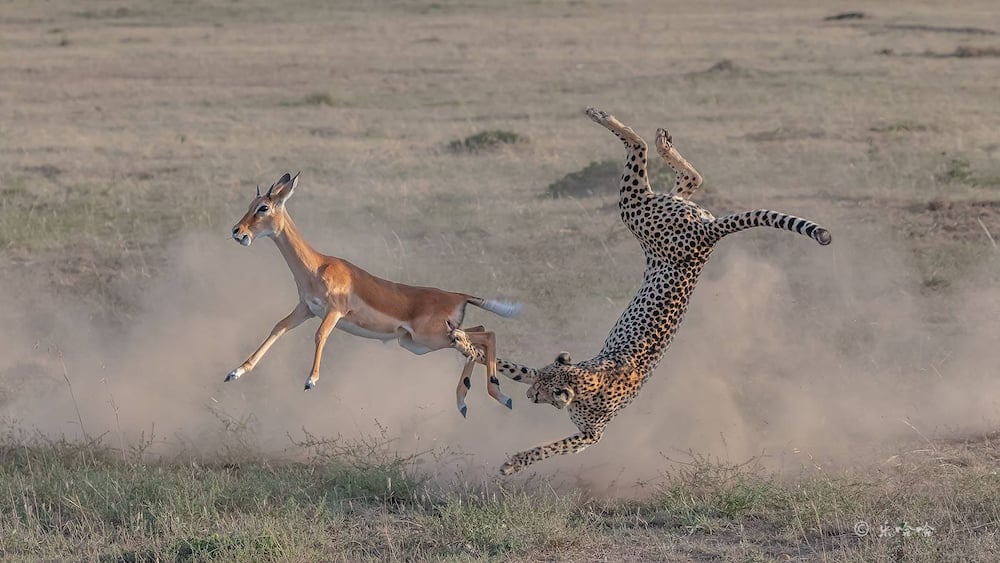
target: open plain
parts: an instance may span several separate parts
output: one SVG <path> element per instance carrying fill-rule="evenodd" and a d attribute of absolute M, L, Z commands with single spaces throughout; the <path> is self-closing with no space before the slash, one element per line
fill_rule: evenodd
<path fill-rule="evenodd" d="M 1000 10 L 990 1 L 830 3 L 786 0 L 755 2 L 460 1 L 178 0 L 160 2 L 0 0 L 0 559 L 111 561 L 599 560 L 732 561 L 994 561 L 1000 550 L 1000 384 L 997 349 L 1000 326 Z M 316 321 L 285 335 L 250 376 L 222 384 L 298 298 L 290 275 L 271 241 L 240 248 L 228 235 L 259 185 L 302 171 L 289 212 L 312 245 L 388 279 L 525 302 L 520 319 L 505 320 L 471 308 L 466 324 L 483 324 L 498 333 L 500 356 L 539 367 L 566 349 L 578 360 L 591 357 L 642 279 L 642 253 L 617 216 L 616 181 L 622 145 L 582 114 L 588 104 L 610 111 L 650 141 L 661 126 L 707 180 L 695 199 L 717 215 L 761 206 L 813 219 L 833 232 L 829 248 L 776 229 L 758 229 L 725 238 L 706 269 L 676 340 L 640 396 L 587 452 L 546 461 L 511 479 L 496 474 L 506 455 L 574 432 L 564 413 L 524 400 L 524 386 L 503 381 L 513 412 L 488 399 L 478 370 L 464 420 L 453 406 L 460 356 L 448 349 L 424 356 L 336 331 L 331 337 L 317 388 L 304 395 Z M 657 190 L 671 184 L 665 168 L 657 167 Z"/>

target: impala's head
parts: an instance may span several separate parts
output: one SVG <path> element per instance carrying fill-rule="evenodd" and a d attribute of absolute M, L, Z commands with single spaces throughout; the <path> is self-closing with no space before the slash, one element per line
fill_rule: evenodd
<path fill-rule="evenodd" d="M 232 237 L 243 246 L 249 246 L 255 238 L 271 236 L 282 231 L 287 217 L 284 208 L 285 202 L 291 197 L 297 184 L 299 174 L 292 176 L 287 173 L 269 188 L 266 194 L 262 195 L 258 184 L 257 195 L 252 201 L 246 214 L 232 229 Z"/>
<path fill-rule="evenodd" d="M 568 352 L 561 352 L 553 363 L 540 369 L 537 378 L 527 391 L 527 398 L 536 403 L 548 403 L 561 410 L 573 402 L 576 394 L 573 383 L 580 380 L 580 369 L 572 365 L 570 356 Z"/>

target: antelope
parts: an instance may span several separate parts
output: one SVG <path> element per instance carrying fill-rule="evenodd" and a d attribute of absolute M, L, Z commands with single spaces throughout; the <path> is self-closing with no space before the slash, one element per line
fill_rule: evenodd
<path fill-rule="evenodd" d="M 311 247 L 305 240 L 288 213 L 286 204 L 295 191 L 299 176 L 286 173 L 261 196 L 259 184 L 246 214 L 232 229 L 232 237 L 243 246 L 250 246 L 258 237 L 268 237 L 274 241 L 292 273 L 299 295 L 299 302 L 289 314 L 275 324 L 269 335 L 246 361 L 227 375 L 225 382 L 234 381 L 252 371 L 271 346 L 284 334 L 314 316 L 321 319 L 315 338 L 315 353 L 310 374 L 305 383 L 305 391 L 314 388 L 318 380 L 323 349 L 332 330 L 338 328 L 353 335 L 385 342 L 396 340 L 404 348 L 418 355 L 453 346 L 451 331 L 461 326 L 467 305 L 471 304 L 506 318 L 514 318 L 522 308 L 519 303 L 484 298 L 428 287 L 415 287 L 382 279 L 343 259 L 322 254 Z M 467 329 L 471 342 L 480 347 L 485 354 L 476 356 L 487 366 L 487 389 L 491 398 L 512 409 L 512 400 L 501 392 L 496 374 L 495 334 L 477 326 Z M 469 378 L 475 359 L 466 364 L 459 381 L 457 399 L 459 411 L 465 418 L 467 411 L 464 398 L 471 385 Z"/>

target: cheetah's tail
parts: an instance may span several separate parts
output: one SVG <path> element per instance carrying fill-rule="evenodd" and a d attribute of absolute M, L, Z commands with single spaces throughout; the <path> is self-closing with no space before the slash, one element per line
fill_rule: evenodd
<path fill-rule="evenodd" d="M 484 299 L 471 296 L 467 296 L 467 302 L 505 318 L 516 318 L 524 305 L 520 303 L 502 300 L 488 299 Z"/>
<path fill-rule="evenodd" d="M 832 237 L 828 230 L 811 221 L 790 215 L 770 210 L 759 209 L 720 217 L 715 222 L 720 231 L 720 235 L 724 236 L 753 227 L 766 226 L 795 232 L 812 238 L 822 245 L 827 245 L 831 243 Z"/>

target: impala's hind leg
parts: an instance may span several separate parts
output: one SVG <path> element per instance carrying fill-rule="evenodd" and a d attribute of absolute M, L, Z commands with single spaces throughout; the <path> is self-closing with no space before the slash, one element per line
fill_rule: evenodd
<path fill-rule="evenodd" d="M 449 334 L 452 342 L 452 346 L 467 358 L 474 360 L 478 363 L 486 364 L 486 355 L 484 351 L 473 345 L 469 340 L 469 335 L 463 330 L 449 325 Z M 537 369 L 498 358 L 495 363 L 497 372 L 515 381 L 527 384 L 535 383 L 538 373 Z"/>
<path fill-rule="evenodd" d="M 467 410 L 466 397 L 471 386 L 471 377 L 476 361 L 470 358 L 467 361 L 462 371 L 456 392 L 457 404 L 458 410 L 464 419 L 467 415 Z"/>
<path fill-rule="evenodd" d="M 471 386 L 471 375 L 477 360 L 476 354 L 465 354 L 467 358 L 467 362 L 463 368 L 456 391 L 457 407 L 464 419 L 467 415 L 467 410 L 466 398 Z M 468 328 L 469 331 L 480 332 L 484 330 L 484 326 L 477 326 Z M 485 355 L 483 355 L 483 361 L 485 361 Z M 470 348 L 472 343 L 469 343 Z"/>
<path fill-rule="evenodd" d="M 657 135 L 655 144 L 657 151 L 667 164 L 675 173 L 675 182 L 670 194 L 683 199 L 690 199 L 696 190 L 701 186 L 703 178 L 696 170 L 676 149 L 672 143 L 671 135 L 663 128 L 657 129 Z"/>
<path fill-rule="evenodd" d="M 487 386 L 488 394 L 496 401 L 512 410 L 512 399 L 502 393 L 497 376 L 496 361 L 496 344 L 495 333 L 486 331 L 476 332 L 472 332 L 466 331 L 470 343 L 483 349 L 485 353 L 485 360 L 487 375 Z"/>

